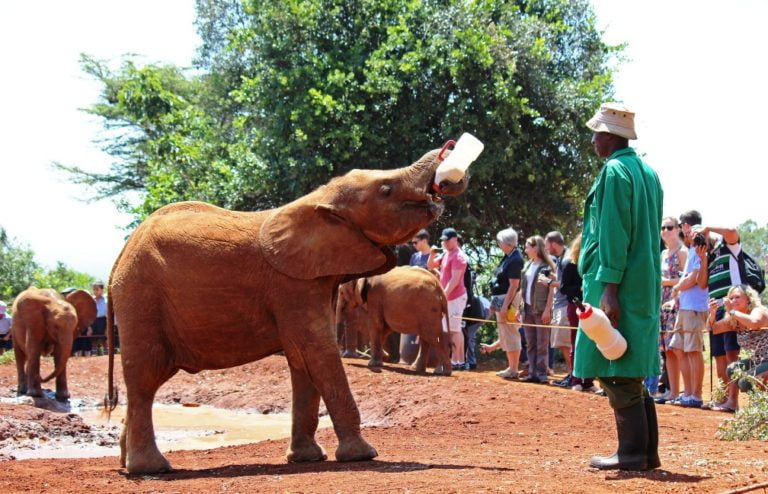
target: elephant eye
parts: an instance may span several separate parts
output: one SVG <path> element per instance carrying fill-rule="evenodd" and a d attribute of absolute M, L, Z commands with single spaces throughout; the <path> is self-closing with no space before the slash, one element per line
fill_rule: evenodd
<path fill-rule="evenodd" d="M 386 197 L 389 196 L 392 190 L 392 186 L 390 185 L 385 185 L 387 184 L 380 186 L 380 191 L 382 195 Z"/>

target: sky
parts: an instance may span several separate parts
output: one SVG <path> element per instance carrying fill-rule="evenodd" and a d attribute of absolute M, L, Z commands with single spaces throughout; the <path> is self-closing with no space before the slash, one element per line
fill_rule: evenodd
<path fill-rule="evenodd" d="M 112 201 L 83 202 L 91 195 L 87 189 L 66 182 L 66 177 L 50 168 L 54 161 L 98 172 L 107 171 L 112 160 L 92 142 L 102 134 L 99 120 L 79 110 L 98 102 L 99 85 L 81 72 L 78 61 L 81 52 L 118 64 L 123 54 L 140 54 L 140 61 L 190 66 L 200 41 L 194 29 L 194 0 L 135 0 L 131 2 L 72 0 L 65 2 L 48 0 L 35 2 L 0 2 L 0 144 L 0 224 L 16 242 L 35 251 L 37 261 L 50 269 L 60 260 L 70 267 L 106 280 L 123 244 L 130 216 L 118 213 Z M 623 62 L 617 65 L 615 80 L 616 98 L 635 111 L 638 140 L 631 143 L 657 171 L 665 191 L 665 213 L 677 216 L 687 209 L 699 209 L 707 225 L 735 226 L 751 218 L 761 225 L 768 223 L 768 207 L 763 206 L 766 189 L 766 156 L 754 150 L 768 127 L 768 75 L 764 64 L 768 33 L 763 21 L 768 18 L 768 2 L 756 0 L 709 1 L 660 1 L 593 0 L 603 40 L 611 44 L 627 43 Z"/>

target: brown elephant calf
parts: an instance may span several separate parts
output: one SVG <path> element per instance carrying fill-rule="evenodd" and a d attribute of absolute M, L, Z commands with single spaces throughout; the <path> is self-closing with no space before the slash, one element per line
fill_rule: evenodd
<path fill-rule="evenodd" d="M 337 312 L 338 324 L 344 327 L 346 332 L 359 331 L 371 339 L 371 359 L 367 366 L 374 368 L 383 367 L 382 343 L 392 331 L 418 335 L 420 347 L 418 355 L 412 367 L 419 372 L 425 372 L 430 347 L 434 346 L 437 350 L 439 364 L 435 369 L 435 374 L 451 375 L 448 335 L 443 332 L 442 319 L 448 317 L 447 302 L 439 281 L 434 275 L 423 269 L 415 267 L 398 267 L 384 274 L 351 281 L 340 286 Z"/>
<path fill-rule="evenodd" d="M 97 314 L 96 304 L 90 294 L 82 290 L 73 291 L 65 297 L 51 289 L 40 289 L 32 287 L 22 292 L 14 301 L 12 328 L 18 379 L 17 394 L 38 397 L 43 396 L 41 384 L 56 377 L 56 400 L 65 402 L 70 396 L 67 385 L 66 368 L 75 336 L 80 329 L 87 328 L 94 320 Z M 49 354 L 53 355 L 55 368 L 51 374 L 42 379 L 40 373 L 40 357 Z"/>

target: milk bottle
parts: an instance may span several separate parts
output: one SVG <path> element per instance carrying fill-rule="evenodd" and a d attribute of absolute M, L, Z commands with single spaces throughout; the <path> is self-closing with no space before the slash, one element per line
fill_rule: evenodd
<path fill-rule="evenodd" d="M 436 186 L 445 181 L 453 183 L 458 183 L 463 179 L 467 169 L 470 165 L 479 155 L 482 151 L 484 147 L 483 143 L 469 133 L 463 133 L 453 149 L 448 156 L 437 168 L 434 182 Z"/>

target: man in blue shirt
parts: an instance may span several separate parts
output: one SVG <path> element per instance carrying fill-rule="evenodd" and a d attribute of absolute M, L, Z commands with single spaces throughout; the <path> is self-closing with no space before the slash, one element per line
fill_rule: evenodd
<path fill-rule="evenodd" d="M 689 254 L 686 263 L 683 275 L 672 290 L 673 297 L 678 297 L 679 305 L 679 310 L 675 324 L 674 333 L 668 346 L 674 351 L 679 362 L 684 384 L 684 392 L 682 397 L 671 397 L 671 403 L 683 406 L 699 408 L 703 405 L 702 390 L 704 371 L 703 348 L 703 333 L 706 328 L 706 322 L 708 315 L 708 302 L 709 298 L 707 290 L 698 286 L 697 280 L 701 264 L 699 257 L 694 254 Z M 672 299 L 669 303 L 675 303 Z"/>

